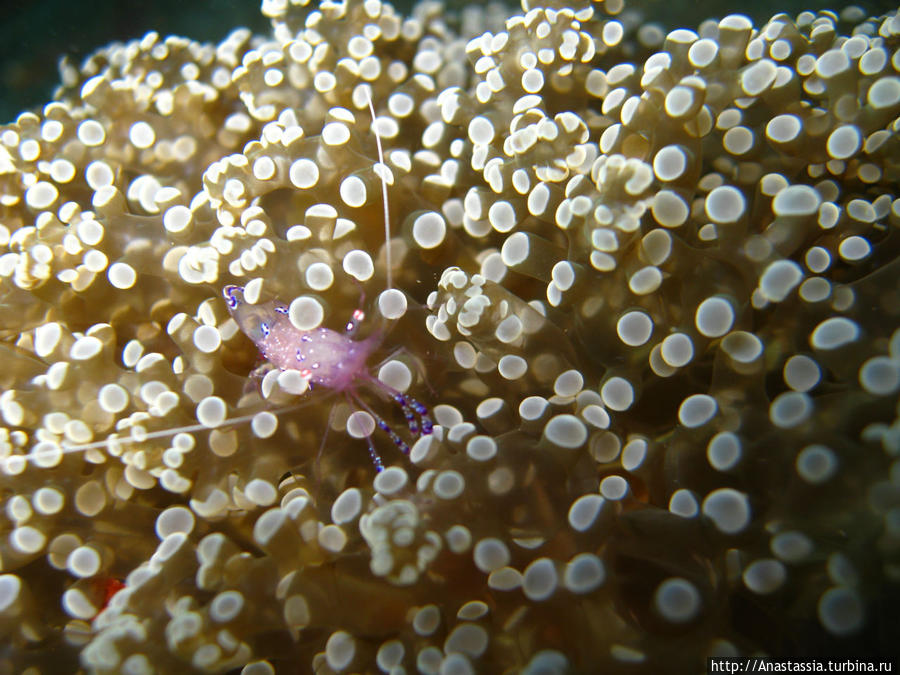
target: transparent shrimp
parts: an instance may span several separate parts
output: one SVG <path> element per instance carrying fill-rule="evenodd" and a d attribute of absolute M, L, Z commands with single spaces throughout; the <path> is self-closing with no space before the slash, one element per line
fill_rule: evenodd
<path fill-rule="evenodd" d="M 245 300 L 243 287 L 229 285 L 222 290 L 229 311 L 242 331 L 255 343 L 268 365 L 281 371 L 294 370 L 312 387 L 317 386 L 345 395 L 349 403 L 365 411 L 375 423 L 405 455 L 409 453 L 409 445 L 359 397 L 358 388 L 363 385 L 373 388 L 390 398 L 401 407 L 412 436 L 432 434 L 433 423 L 425 406 L 413 398 L 383 383 L 370 373 L 368 364 L 370 356 L 383 342 L 381 330 L 359 340 L 354 338 L 360 323 L 365 317 L 363 310 L 356 308 L 342 333 L 322 326 L 309 331 L 297 328 L 290 320 L 288 308 L 277 301 L 253 305 Z M 368 102 L 378 153 L 384 211 L 387 291 L 392 289 L 390 242 L 390 220 L 383 150 L 377 128 L 374 108 L 369 97 Z M 383 463 L 371 440 L 371 430 L 363 435 L 367 440 L 371 457 L 377 471 L 383 470 Z M 361 424 L 365 427 L 364 415 Z"/>
<path fill-rule="evenodd" d="M 416 438 L 432 433 L 434 425 L 426 406 L 407 394 L 381 381 L 370 372 L 369 359 L 384 341 L 384 330 L 377 330 L 367 337 L 356 340 L 356 333 L 365 316 L 361 307 L 355 310 L 342 332 L 323 327 L 307 330 L 298 329 L 290 320 L 288 307 L 277 301 L 249 303 L 241 286 L 229 285 L 222 290 L 228 310 L 242 332 L 253 341 L 266 362 L 258 371 L 276 374 L 290 371 L 294 376 L 291 386 L 283 387 L 290 393 L 298 394 L 317 387 L 342 395 L 350 406 L 357 410 L 348 421 L 348 432 L 353 425 L 353 435 L 365 438 L 373 464 L 378 472 L 384 470 L 384 464 L 373 443 L 372 436 L 377 425 L 405 455 L 410 452 L 410 445 L 360 397 L 360 389 L 365 387 L 394 402 L 402 409 L 411 437 Z M 383 199 L 386 261 L 386 293 L 400 294 L 393 288 L 390 244 L 390 220 L 386 174 L 382 144 L 376 126 L 376 118 L 371 99 L 367 98 L 379 159 L 376 171 L 381 178 Z M 199 424 L 153 432 L 143 435 L 145 439 L 167 437 L 180 433 L 209 429 L 207 425 Z M 78 445 L 64 445 L 64 453 L 85 451 L 106 446 L 106 440 Z M 216 427 L 251 422 L 255 414 L 222 420 Z M 272 412 L 286 413 L 309 404 L 305 402 Z"/>
<path fill-rule="evenodd" d="M 359 387 L 369 387 L 390 398 L 401 407 L 412 436 L 432 434 L 433 423 L 425 406 L 415 399 L 383 383 L 370 373 L 368 363 L 371 356 L 384 340 L 380 331 L 360 340 L 353 338 L 364 315 L 361 309 L 355 310 L 344 331 L 340 332 L 324 327 L 306 331 L 298 329 L 288 318 L 288 308 L 276 302 L 255 305 L 245 302 L 243 289 L 237 286 L 228 286 L 222 291 L 229 310 L 243 332 L 253 341 L 267 362 L 266 366 L 282 372 L 292 370 L 297 372 L 309 388 L 319 387 L 343 394 L 351 405 L 366 412 L 377 427 L 387 434 L 397 447 L 404 453 L 409 453 L 409 445 L 378 415 L 359 397 Z M 367 440 L 371 457 L 377 471 L 383 470 L 383 463 L 365 429 L 366 419 L 364 415 L 357 423 L 363 425 L 362 434 Z"/>

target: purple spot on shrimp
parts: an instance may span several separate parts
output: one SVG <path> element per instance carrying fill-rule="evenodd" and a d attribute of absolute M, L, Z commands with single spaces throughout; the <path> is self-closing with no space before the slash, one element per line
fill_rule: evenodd
<path fill-rule="evenodd" d="M 230 310 L 231 309 L 235 309 L 239 303 L 238 299 L 234 296 L 234 292 L 242 290 L 240 287 L 233 285 L 227 285 L 223 290 L 223 295 Z"/>
<path fill-rule="evenodd" d="M 276 306 L 275 309 L 276 312 L 285 315 L 287 315 L 289 312 L 288 308 L 284 306 Z"/>

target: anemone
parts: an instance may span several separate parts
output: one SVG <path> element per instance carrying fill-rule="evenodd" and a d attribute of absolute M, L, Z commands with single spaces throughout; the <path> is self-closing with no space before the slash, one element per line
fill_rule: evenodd
<path fill-rule="evenodd" d="M 900 550 L 900 351 L 897 166 L 900 104 L 900 13 L 870 17 L 858 8 L 774 16 L 760 26 L 738 14 L 667 32 L 622 2 L 530 2 L 516 10 L 420 4 L 406 17 L 378 0 L 307 3 L 265 0 L 269 35 L 237 29 L 217 45 L 155 34 L 100 49 L 78 67 L 66 64 L 52 101 L 0 128 L 0 292 L 3 327 L 0 409 L 0 670 L 14 672 L 168 673 L 383 672 L 697 672 L 710 655 L 842 656 L 890 654 Z M 229 313 L 221 291 L 234 284 L 248 307 L 281 300 L 296 331 L 341 330 L 355 309 L 365 309 L 360 335 L 384 337 L 368 366 L 385 386 L 428 404 L 436 424 L 407 453 L 363 424 L 353 402 L 317 389 L 299 395 L 290 370 L 255 381 L 256 349 Z M 391 237 L 384 239 L 382 180 L 390 201 Z M 365 448 L 368 435 L 385 461 L 377 473 Z M 385 419 L 403 424 L 400 406 Z"/>

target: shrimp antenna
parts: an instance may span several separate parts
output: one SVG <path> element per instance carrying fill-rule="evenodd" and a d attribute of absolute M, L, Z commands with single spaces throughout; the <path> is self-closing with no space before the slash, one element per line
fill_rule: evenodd
<path fill-rule="evenodd" d="M 376 116 L 370 93 L 367 87 L 365 90 L 366 100 L 372 119 L 371 129 L 375 137 L 380 167 L 378 173 L 381 180 L 384 216 L 385 243 L 386 275 L 386 289 L 392 289 L 392 269 L 390 223 L 390 219 L 388 201 L 388 192 L 386 178 L 387 167 L 384 160 L 382 145 L 379 133 L 377 129 Z"/>
<path fill-rule="evenodd" d="M 269 412 L 275 416 L 307 407 L 315 401 L 310 400 L 301 403 L 270 411 L 259 411 L 250 414 L 232 418 L 228 418 L 216 424 L 195 424 L 143 433 L 138 439 L 132 436 L 111 436 L 99 441 L 77 444 L 70 444 L 64 441 L 55 445 L 62 455 L 66 455 L 85 452 L 90 450 L 106 448 L 113 444 L 125 444 L 140 443 L 148 440 L 172 437 L 180 433 L 189 433 L 217 429 L 251 422 L 261 412 Z M 40 455 L 32 453 L 22 455 L 10 455 L 0 459 L 0 468 L 4 469 L 9 466 L 10 462 L 28 462 L 36 460 Z M 52 454 L 53 450 L 48 449 L 47 451 Z"/>

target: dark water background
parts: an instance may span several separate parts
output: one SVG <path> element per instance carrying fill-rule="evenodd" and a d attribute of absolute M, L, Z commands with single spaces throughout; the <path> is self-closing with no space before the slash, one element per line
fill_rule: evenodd
<path fill-rule="evenodd" d="M 29 0 L 0 0 L 0 123 L 13 120 L 18 113 L 48 101 L 58 81 L 57 64 L 60 57 L 67 54 L 78 63 L 95 49 L 110 42 L 132 39 L 154 29 L 162 35 L 178 34 L 202 41 L 218 41 L 236 27 L 245 26 L 258 33 L 268 32 L 268 21 L 259 13 L 259 0 Z M 854 4 L 862 7 L 870 14 L 882 14 L 897 8 L 897 3 L 886 0 L 868 0 L 863 2 L 808 0 L 630 0 L 627 6 L 643 8 L 648 18 L 670 28 L 684 27 L 693 28 L 703 19 L 738 12 L 749 15 L 757 26 L 777 12 L 784 11 L 794 15 L 805 9 L 841 8 Z M 412 0 L 392 3 L 401 12 L 408 12 Z M 448 4 L 465 4 L 460 0 L 452 0 Z"/>

